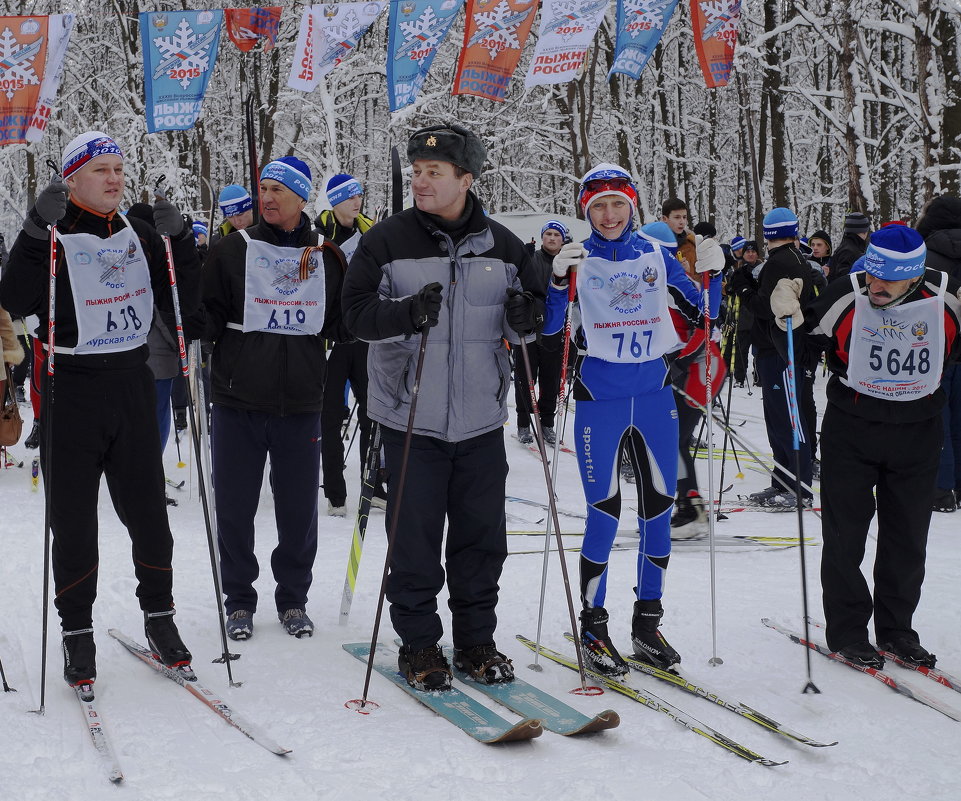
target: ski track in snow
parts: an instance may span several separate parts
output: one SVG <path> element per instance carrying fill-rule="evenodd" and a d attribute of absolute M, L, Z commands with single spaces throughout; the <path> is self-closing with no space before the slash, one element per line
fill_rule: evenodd
<path fill-rule="evenodd" d="M 45 716 L 30 714 L 39 701 L 43 495 L 30 492 L 29 466 L 0 471 L 4 560 L 0 657 L 16 693 L 0 694 L 6 724 L 0 738 L 0 796 L 6 801 L 73 801 L 116 792 L 139 801 L 230 798 L 242 801 L 389 798 L 396 801 L 505 796 L 534 799 L 668 798 L 673 801 L 766 799 L 772 801 L 898 798 L 952 799 L 961 797 L 961 725 L 888 690 L 879 683 L 812 653 L 810 666 L 821 695 L 804 695 L 805 651 L 759 623 L 764 615 L 801 629 L 801 600 L 798 549 L 719 549 L 716 555 L 717 651 L 724 665 L 711 668 L 710 557 L 708 550 L 676 550 L 668 574 L 662 631 L 683 656 L 685 673 L 732 700 L 739 700 L 814 738 L 840 741 L 834 748 L 812 749 L 785 741 L 718 707 L 638 674 L 635 682 L 765 756 L 790 763 L 774 769 L 748 764 L 662 716 L 610 691 L 595 699 L 565 694 L 578 683 L 575 673 L 543 660 L 544 673 L 527 670 L 533 655 L 513 639 L 515 632 L 535 636 L 542 555 L 510 555 L 502 577 L 497 640 L 522 676 L 588 713 L 613 707 L 623 719 L 619 729 L 570 739 L 547 733 L 532 742 L 491 746 L 478 744 L 374 674 L 368 694 L 381 708 L 365 716 L 343 708 L 363 690 L 363 666 L 341 649 L 341 642 L 369 640 L 385 552 L 384 513 L 372 513 L 350 623 L 341 627 L 337 621 L 353 521 L 323 516 L 309 610 L 317 628 L 313 639 L 297 640 L 284 634 L 273 612 L 269 554 L 275 540 L 272 501 L 265 486 L 257 519 L 261 603 L 252 640 L 230 646 L 243 657 L 231 664 L 239 688 L 227 688 L 225 667 L 210 662 L 221 652 L 203 521 L 191 468 L 179 469 L 172 439 L 165 454 L 169 477 L 189 480 L 169 514 L 174 535 L 177 620 L 202 681 L 293 753 L 283 758 L 270 754 L 221 721 L 187 692 L 144 666 L 105 633 L 110 626 L 143 640 L 127 535 L 113 512 L 105 486 L 101 491 L 99 596 L 95 609 L 98 667 L 97 700 L 125 775 L 121 789 L 109 788 L 87 736 L 78 704 L 60 678 L 59 625 L 51 603 Z M 961 674 L 960 513 L 933 515 L 924 592 L 914 625 L 946 670 Z M 607 600 L 614 643 L 627 649 L 637 556 L 629 549 L 612 553 Z M 542 466 L 508 435 L 509 495 L 545 501 Z M 566 651 L 563 632 L 571 627 L 556 555 L 551 553 L 544 630 L 544 644 Z M 796 534 L 797 516 L 746 512 L 717 523 L 719 533 Z M 750 442 L 766 445 L 758 392 L 735 391 L 732 408 Z M 558 505 L 568 510 L 584 508 L 575 460 L 565 457 L 559 464 Z M 821 615 L 818 577 L 819 545 L 806 549 L 811 614 Z M 892 666 L 891 671 L 959 708 L 958 694 Z M 728 497 L 757 490 L 766 484 L 764 476 L 748 469 Z M 621 527 L 633 526 L 634 485 L 626 485 Z M 347 471 L 353 506 L 359 493 L 356 449 Z M 533 508 L 509 503 L 508 511 L 529 520 L 541 519 Z M 805 534 L 820 539 L 819 520 L 805 517 Z M 575 593 L 578 555 L 565 554 Z M 537 538 L 512 536 L 513 549 L 527 549 Z M 388 643 L 394 636 L 386 612 L 379 637 Z M 818 378 L 819 408 L 823 409 L 824 378 Z M 576 522 L 562 517 L 564 531 L 576 530 Z M 440 607 L 450 637 L 445 594 Z M 697 465 L 705 489 L 707 464 Z M 724 433 L 715 426 L 718 450 Z"/>

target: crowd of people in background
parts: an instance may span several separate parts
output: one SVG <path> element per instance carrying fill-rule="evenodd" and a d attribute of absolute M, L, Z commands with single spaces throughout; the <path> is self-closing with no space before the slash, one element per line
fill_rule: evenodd
<path fill-rule="evenodd" d="M 961 498 L 961 389 L 958 282 L 961 277 L 961 199 L 938 196 L 922 210 L 913 229 L 900 220 L 875 226 L 860 211 L 845 214 L 838 236 L 819 228 L 805 237 L 793 210 L 771 208 L 760 230 L 721 238 L 712 220 L 693 221 L 683 199 L 666 197 L 658 220 L 640 220 L 636 185 L 618 164 L 598 164 L 580 182 L 577 210 L 591 226 L 590 237 L 578 243 L 564 223 L 550 218 L 529 247 L 487 215 L 473 186 L 485 170 L 486 150 L 478 135 L 454 124 L 421 129 L 408 141 L 413 206 L 380 222 L 364 215 L 362 182 L 342 172 L 325 182 L 326 209 L 310 220 L 314 178 L 302 159 L 288 155 L 267 163 L 260 174 L 258 215 L 248 188 L 231 183 L 219 195 L 220 224 L 192 219 L 163 197 L 124 209 L 123 149 L 105 132 L 82 133 L 63 151 L 63 173 L 39 194 L 10 252 L 0 237 L 4 349 L 16 402 L 25 403 L 28 379 L 35 423 L 22 444 L 41 451 L 43 471 L 73 477 L 52 485 L 53 570 L 68 684 L 92 683 L 96 676 L 92 613 L 97 577 L 97 493 L 102 474 L 131 540 L 149 646 L 169 666 L 188 666 L 191 657 L 173 622 L 170 531 L 161 458 L 171 428 L 184 429 L 181 358 L 167 259 L 170 248 L 187 336 L 201 341 L 209 408 L 217 538 L 228 636 L 251 639 L 258 605 L 254 520 L 268 456 L 278 538 L 271 556 L 276 617 L 290 635 L 303 639 L 314 632 L 307 608 L 321 512 L 316 488 L 322 487 L 329 517 L 349 515 L 342 431 L 354 397 L 363 471 L 379 424 L 385 456 L 371 501 L 400 522 L 387 588 L 391 619 L 403 643 L 398 664 L 412 687 L 436 691 L 450 687 L 452 668 L 438 644 L 444 631 L 435 599 L 447 580 L 456 667 L 487 683 L 511 681 L 512 663 L 494 644 L 498 580 L 505 557 L 506 397 L 514 385 L 517 439 L 524 445 L 554 446 L 561 437 L 558 400 L 574 399 L 572 434 L 588 509 L 580 562 L 581 644 L 590 668 L 611 677 L 629 672 L 608 631 L 607 563 L 620 516 L 622 483 L 636 484 L 640 538 L 630 644 L 639 658 L 666 669 L 681 659 L 659 630 L 670 541 L 707 536 L 710 508 L 696 478 L 695 431 L 727 378 L 737 389 L 758 387 L 774 466 L 769 486 L 749 497 L 757 505 L 787 510 L 813 505 L 813 482 L 820 480 L 824 544 L 821 573 L 829 646 L 862 665 L 884 665 L 866 629 L 873 614 L 878 645 L 918 664 L 935 664 L 911 625 L 923 577 L 925 544 L 931 512 L 954 513 Z M 49 245 L 53 226 L 59 247 L 56 343 L 47 342 Z M 859 577 L 867 528 L 876 510 L 880 525 L 874 596 Z M 119 267 L 135 299 L 102 301 L 98 293 Z M 101 245 L 117 257 L 100 275 L 87 269 L 90 249 Z M 56 404 L 43 405 L 47 359 L 57 359 Z M 813 384 L 830 371 L 820 427 Z M 559 386 L 566 346 L 573 355 L 570 387 Z M 409 422 L 419 367 L 424 373 L 421 403 Z M 286 316 L 267 301 L 283 283 Z M 577 311 L 573 344 L 562 337 L 574 305 Z M 801 421 L 789 415 L 789 390 L 796 391 Z M 896 326 L 898 337 L 866 336 Z M 803 445 L 795 458 L 793 439 L 799 426 Z M 406 487 L 398 498 L 397 478 L 406 468 Z M 64 445 L 82 435 L 84 449 Z"/>

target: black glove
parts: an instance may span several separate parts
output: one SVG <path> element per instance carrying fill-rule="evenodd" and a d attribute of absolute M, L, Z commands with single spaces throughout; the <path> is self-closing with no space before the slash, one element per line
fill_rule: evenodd
<path fill-rule="evenodd" d="M 732 294 L 738 297 L 743 297 L 755 293 L 758 287 L 757 283 L 748 267 L 743 267 L 734 271 L 731 276 L 730 282 Z"/>
<path fill-rule="evenodd" d="M 182 215 L 175 205 L 166 199 L 164 194 L 158 189 L 155 193 L 157 199 L 153 207 L 153 216 L 155 228 L 161 236 L 176 237 L 184 230 L 184 220 Z"/>
<path fill-rule="evenodd" d="M 34 206 L 25 218 L 23 227 L 26 233 L 33 238 L 46 240 L 50 234 L 45 226 L 55 224 L 66 214 L 68 187 L 60 176 L 55 176 L 39 195 Z"/>
<path fill-rule="evenodd" d="M 416 294 L 411 297 L 410 314 L 415 330 L 419 332 L 437 325 L 439 321 L 439 314 L 443 299 L 442 294 L 442 285 L 436 281 L 425 286 Z"/>
<path fill-rule="evenodd" d="M 505 303 L 506 319 L 509 326 L 518 334 L 523 337 L 533 334 L 543 322 L 542 316 L 536 314 L 536 302 L 531 292 L 521 292 L 511 286 L 507 291 L 508 299 Z"/>

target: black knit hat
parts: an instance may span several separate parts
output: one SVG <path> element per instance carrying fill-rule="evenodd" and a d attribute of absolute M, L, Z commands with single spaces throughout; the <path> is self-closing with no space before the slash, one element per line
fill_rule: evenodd
<path fill-rule="evenodd" d="M 926 239 L 932 233 L 940 230 L 961 228 L 961 199 L 950 195 L 942 195 L 932 200 L 924 210 L 915 228 Z"/>
<path fill-rule="evenodd" d="M 810 245 L 810 240 L 817 238 L 826 242 L 829 252 L 833 252 L 833 245 L 829 234 L 823 230 L 818 230 L 808 236 L 808 242 Z"/>
<path fill-rule="evenodd" d="M 853 212 L 845 215 L 844 233 L 870 233 L 870 221 L 865 215 L 859 212 Z"/>
<path fill-rule="evenodd" d="M 694 234 L 710 238 L 716 237 L 717 233 L 716 227 L 711 222 L 699 222 L 694 226 L 693 231 Z"/>
<path fill-rule="evenodd" d="M 449 162 L 470 172 L 476 180 L 482 172 L 486 156 L 486 147 L 476 135 L 464 128 L 455 124 L 445 124 L 424 128 L 415 132 L 409 140 L 407 150 L 408 159 L 412 162 L 418 159 L 435 160 Z"/>
<path fill-rule="evenodd" d="M 747 240 L 744 244 L 742 250 L 742 256 L 744 251 L 751 250 L 755 251 L 756 253 L 760 253 L 757 241 L 755 240 Z"/>

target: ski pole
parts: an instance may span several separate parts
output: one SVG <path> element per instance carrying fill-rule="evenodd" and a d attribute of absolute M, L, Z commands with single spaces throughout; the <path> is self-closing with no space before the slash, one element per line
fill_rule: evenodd
<path fill-rule="evenodd" d="M 410 409 L 402 451 L 400 469 L 391 505 L 391 512 L 384 566 L 372 634 L 363 690 L 361 699 L 347 702 L 348 707 L 362 713 L 369 702 L 367 697 L 372 673 L 376 646 L 381 621 L 392 552 L 395 543 L 407 473 L 416 409 L 424 363 L 429 327 L 425 327 L 421 336 L 415 372 L 414 383 L 411 392 Z"/>
<path fill-rule="evenodd" d="M 165 249 L 182 373 L 185 380 L 190 420 L 190 428 L 198 465 L 198 486 L 206 531 L 218 617 L 223 649 L 221 657 L 226 667 L 229 685 L 240 686 L 233 679 L 230 661 L 237 658 L 240 654 L 231 654 L 228 647 L 221 586 L 207 491 L 207 483 L 200 465 L 201 444 L 197 419 L 189 377 L 189 367 L 174 261 L 169 236 L 163 235 L 162 239 Z M 206 416 L 206 409 L 202 409 L 202 414 Z"/>
<path fill-rule="evenodd" d="M 568 293 L 563 339 L 563 347 L 559 385 L 558 402 L 564 404 L 564 415 L 561 436 L 566 429 L 568 406 L 567 408 L 566 386 L 569 357 L 569 349 L 571 334 L 572 307 L 576 291 L 576 270 L 571 270 L 569 278 Z M 554 517 L 549 517 L 546 525 L 538 615 L 535 639 L 534 662 L 527 667 L 538 672 L 543 670 L 539 663 L 541 637 L 545 603 L 550 542 Z M 554 461 L 551 467 L 549 494 L 552 498 L 556 498 L 556 475 L 559 452 L 560 437 L 556 437 L 554 449 Z"/>
<path fill-rule="evenodd" d="M 520 348 L 526 373 L 528 378 L 528 386 L 533 410 L 532 419 L 546 483 L 551 517 L 555 534 L 572 630 L 574 632 L 578 631 L 577 618 L 573 603 L 569 577 L 567 568 L 556 503 L 541 426 L 528 351 L 524 338 L 520 336 Z M 576 652 L 581 683 L 580 691 L 584 694 L 599 694 L 596 687 L 589 688 L 580 642 L 574 652 Z"/>
<path fill-rule="evenodd" d="M 793 446 L 795 459 L 795 488 L 800 544 L 799 548 L 804 622 L 804 639 L 810 643 L 806 563 L 804 537 L 802 482 L 800 476 L 801 462 L 800 458 L 801 422 L 797 400 L 797 386 L 795 365 L 793 331 L 793 320 L 790 316 L 785 318 L 787 339 L 787 355 L 788 359 L 785 384 L 792 427 Z M 820 693 L 818 687 L 814 684 L 811 671 L 811 649 L 805 649 L 806 659 L 807 681 L 801 693 Z"/>
<path fill-rule="evenodd" d="M 712 372 L 710 287 L 710 272 L 706 271 L 702 274 L 703 288 L 703 310 L 705 346 L 705 413 L 708 459 L 708 503 L 710 511 L 708 515 L 711 610 L 712 648 L 712 656 L 707 663 L 713 666 L 723 664 L 723 660 L 717 654 L 716 589 L 716 556 L 714 502 L 714 451 L 713 447 L 712 408 L 713 399 Z"/>
<path fill-rule="evenodd" d="M 57 260 L 57 227 L 54 223 L 50 228 L 48 309 L 47 366 L 47 385 L 42 392 L 41 430 L 45 429 L 42 466 L 44 489 L 44 547 L 42 605 L 42 633 L 40 699 L 38 714 L 43 715 L 45 711 L 45 688 L 47 657 L 49 586 L 52 530 L 52 500 L 53 478 L 52 460 L 55 351 L 55 316 Z"/>

